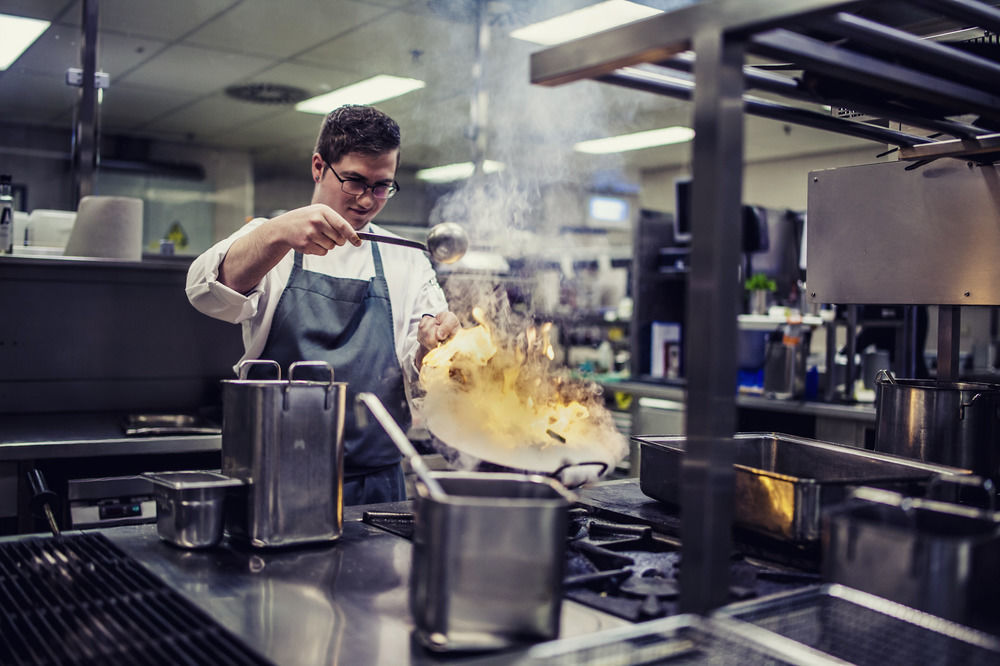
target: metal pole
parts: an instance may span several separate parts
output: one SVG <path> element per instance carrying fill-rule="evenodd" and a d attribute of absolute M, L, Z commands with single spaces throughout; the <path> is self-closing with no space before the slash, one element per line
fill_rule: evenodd
<path fill-rule="evenodd" d="M 83 0 L 81 55 L 81 65 L 83 73 L 75 113 L 71 150 L 72 167 L 74 179 L 74 203 L 84 196 L 92 194 L 93 190 L 94 171 L 98 162 L 99 148 L 99 94 L 96 84 L 97 36 L 98 30 L 98 8 L 99 0 Z"/>
<path fill-rule="evenodd" d="M 937 379 L 941 381 L 957 381 L 959 377 L 960 333 L 960 306 L 954 305 L 939 305 L 938 317 L 937 362 Z"/>
<path fill-rule="evenodd" d="M 743 44 L 727 37 L 712 24 L 699 27 L 693 42 L 696 54 L 694 108 L 692 261 L 688 289 L 686 371 L 687 379 L 687 446 L 682 465 L 681 498 L 681 531 L 683 560 L 680 605 L 683 612 L 705 613 L 728 602 L 735 451 L 733 441 L 736 418 L 738 284 L 743 156 Z"/>

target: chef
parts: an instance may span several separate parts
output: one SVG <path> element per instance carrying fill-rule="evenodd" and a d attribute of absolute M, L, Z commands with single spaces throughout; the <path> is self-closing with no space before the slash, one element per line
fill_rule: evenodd
<path fill-rule="evenodd" d="M 450 312 L 429 260 L 419 250 L 360 240 L 356 231 L 393 235 L 371 222 L 399 188 L 395 176 L 400 157 L 400 131 L 395 121 L 372 106 L 347 105 L 330 112 L 323 121 L 311 160 L 311 175 L 314 182 L 311 204 L 268 219 L 256 218 L 197 258 L 188 271 L 186 293 L 192 305 L 204 314 L 243 326 L 244 359 L 273 359 L 286 368 L 295 360 L 326 361 L 334 368 L 336 381 L 348 382 L 348 406 L 352 406 L 357 392 L 375 393 L 405 431 L 411 421 L 406 392 L 416 381 L 424 353 L 452 335 L 460 327 L 458 318 Z M 399 451 L 376 422 L 361 428 L 350 407 L 345 412 L 344 504 L 358 504 L 404 500 L 405 492 Z"/>

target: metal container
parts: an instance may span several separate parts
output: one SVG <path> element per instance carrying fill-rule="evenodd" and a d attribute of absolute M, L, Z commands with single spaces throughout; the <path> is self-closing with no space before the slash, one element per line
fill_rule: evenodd
<path fill-rule="evenodd" d="M 838 584 L 810 587 L 728 605 L 716 611 L 712 617 L 727 617 L 751 624 L 824 653 L 845 663 L 867 666 L 883 666 L 887 664 L 928 664 L 995 665 L 1000 659 L 1000 638 L 958 624 L 873 595 Z"/>
<path fill-rule="evenodd" d="M 968 382 L 944 382 L 932 380 L 892 379 L 881 376 L 877 381 L 875 450 L 883 452 L 970 469 L 982 476 L 1000 481 L 1000 385 Z"/>
<path fill-rule="evenodd" d="M 282 381 L 277 363 L 270 361 L 246 361 L 239 366 L 240 380 L 223 380 L 222 472 L 228 476 L 247 482 L 240 498 L 227 509 L 226 528 L 230 535 L 258 547 L 281 546 L 337 540 L 342 532 L 343 437 L 346 384 L 333 382 L 333 369 L 324 362 L 301 362 L 290 365 L 288 381 Z M 329 381 L 306 381 L 294 379 L 296 370 L 304 366 L 318 366 L 329 373 Z M 251 366 L 262 364 L 275 368 L 279 378 L 272 380 L 247 380 L 247 374 Z"/>
<path fill-rule="evenodd" d="M 209 471 L 170 471 L 142 474 L 152 482 L 156 507 L 158 535 L 161 539 L 185 548 L 204 548 L 217 545 L 223 537 L 224 508 L 227 490 L 242 485 L 240 481 Z"/>
<path fill-rule="evenodd" d="M 848 501 L 828 512 L 823 521 L 823 568 L 825 580 L 846 585 L 971 626 L 990 617 L 997 619 L 996 599 L 1000 593 L 1000 579 L 996 574 L 1000 561 L 1000 514 L 932 500 L 906 498 L 896 493 L 862 487 Z"/>
<path fill-rule="evenodd" d="M 416 626 L 415 636 L 425 647 L 436 651 L 497 649 L 529 641 L 548 640 L 558 636 L 568 523 L 568 510 L 575 497 L 560 484 L 552 479 L 534 475 L 470 473 L 432 473 L 448 497 L 434 498 L 423 483 L 417 483 L 410 605 Z"/>
<path fill-rule="evenodd" d="M 872 485 L 918 493 L 934 478 L 940 475 L 971 474 L 969 470 L 947 467 L 815 440 L 773 433 L 737 433 L 732 440 L 736 449 L 734 506 L 734 519 L 738 525 L 784 540 L 802 542 L 818 540 L 821 533 L 821 513 L 824 508 L 843 501 L 854 486 Z M 681 467 L 686 440 L 683 436 L 651 437 L 632 438 L 641 446 L 640 489 L 648 497 L 672 504 L 679 504 Z"/>

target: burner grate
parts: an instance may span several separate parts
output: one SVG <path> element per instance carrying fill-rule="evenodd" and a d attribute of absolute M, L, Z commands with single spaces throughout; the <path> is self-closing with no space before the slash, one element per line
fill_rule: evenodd
<path fill-rule="evenodd" d="M 192 603 L 172 589 L 100 534 L 75 534 L 56 537 L 26 539 L 0 544 L 0 664 L 162 664 L 269 664 Z"/>

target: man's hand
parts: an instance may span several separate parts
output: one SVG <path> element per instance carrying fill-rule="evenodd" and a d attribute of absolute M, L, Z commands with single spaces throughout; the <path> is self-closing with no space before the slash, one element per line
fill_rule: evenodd
<path fill-rule="evenodd" d="M 421 365 L 425 354 L 452 336 L 460 327 L 459 318 L 449 310 L 435 315 L 425 314 L 419 322 L 417 336 L 420 347 L 417 352 L 415 361 L 418 368 Z"/>
<path fill-rule="evenodd" d="M 361 241 L 353 227 L 340 215 L 327 205 L 316 203 L 284 213 L 268 221 L 265 226 L 269 227 L 273 239 L 283 243 L 290 248 L 306 254 L 324 255 L 335 247 L 349 243 L 360 247 Z"/>
<path fill-rule="evenodd" d="M 361 241 L 353 227 L 340 215 L 326 204 L 312 204 L 282 214 L 269 220 L 233 243 L 219 268 L 219 281 L 238 292 L 246 293 L 256 286 L 263 278 L 291 249 L 307 254 L 324 255 L 334 248 L 349 243 L 359 247 Z"/>

